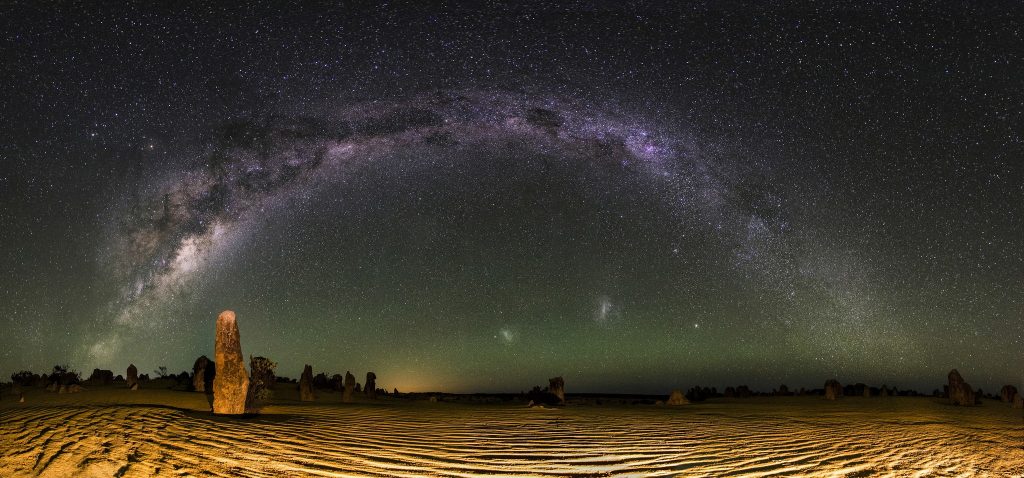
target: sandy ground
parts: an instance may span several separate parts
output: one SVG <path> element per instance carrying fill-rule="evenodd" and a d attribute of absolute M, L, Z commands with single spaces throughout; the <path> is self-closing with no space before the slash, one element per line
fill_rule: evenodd
<path fill-rule="evenodd" d="M 956 408 L 930 398 L 846 398 L 835 403 L 812 397 L 725 399 L 676 408 L 649 406 L 574 406 L 561 409 L 528 409 L 518 404 L 467 404 L 382 400 L 372 403 L 340 404 L 336 394 L 325 394 L 312 405 L 294 401 L 292 391 L 278 391 L 278 398 L 259 418 L 237 419 L 210 416 L 206 395 L 178 391 L 95 388 L 78 394 L 60 395 L 30 389 L 23 404 L 7 394 L 0 402 L 0 477 L 127 476 L 616 476 L 1024 476 L 1024 419 L 1020 411 L 991 400 L 976 408 Z"/>

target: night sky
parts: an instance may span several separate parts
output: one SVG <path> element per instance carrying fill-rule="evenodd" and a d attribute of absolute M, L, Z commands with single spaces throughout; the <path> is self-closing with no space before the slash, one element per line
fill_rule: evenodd
<path fill-rule="evenodd" d="M 225 308 L 238 313 L 243 352 L 277 360 L 279 375 L 298 377 L 305 362 L 321 373 L 376 371 L 380 386 L 408 391 L 521 391 L 563 374 L 569 391 L 664 393 L 689 386 L 820 387 L 827 378 L 932 391 L 953 367 L 985 391 L 1024 380 L 1024 10 L 1013 2 L 842 2 L 719 2 L 655 5 L 581 0 L 554 7 L 542 2 L 467 8 L 432 2 L 289 7 L 258 3 L 230 11 L 198 6 L 137 4 L 116 8 L 69 3 L 3 2 L 0 18 L 0 374 L 46 370 L 61 362 L 88 373 L 95 367 L 186 370 L 201 353 L 212 357 L 215 318 Z"/>

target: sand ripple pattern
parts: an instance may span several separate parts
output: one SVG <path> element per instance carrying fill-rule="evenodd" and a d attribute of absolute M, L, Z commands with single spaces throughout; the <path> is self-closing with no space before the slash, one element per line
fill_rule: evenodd
<path fill-rule="evenodd" d="M 271 406 L 264 417 L 240 420 L 210 417 L 207 413 L 172 407 L 134 404 L 11 406 L 0 407 L 0 476 L 237 476 L 248 477 L 307 476 L 471 477 L 488 476 L 584 477 L 645 476 L 1024 476 L 1024 423 L 1019 412 L 996 404 L 970 409 L 948 407 L 930 399 L 891 399 L 887 402 L 852 399 L 835 403 L 801 397 L 700 404 L 676 409 L 637 406 L 528 409 L 517 406 L 387 402 L 376 404 L 286 404 Z"/>

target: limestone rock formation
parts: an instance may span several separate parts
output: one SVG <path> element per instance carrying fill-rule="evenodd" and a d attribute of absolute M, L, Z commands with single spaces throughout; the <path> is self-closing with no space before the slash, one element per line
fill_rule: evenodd
<path fill-rule="evenodd" d="M 353 401 L 353 395 L 356 384 L 355 377 L 351 373 L 347 371 L 345 375 L 344 384 L 344 388 L 342 400 L 344 402 L 349 403 Z"/>
<path fill-rule="evenodd" d="M 884 386 L 880 389 L 879 396 L 884 398 L 890 396 L 890 393 L 888 388 L 886 385 L 882 385 Z"/>
<path fill-rule="evenodd" d="M 88 380 L 89 383 L 95 385 L 108 385 L 112 383 L 114 379 L 113 371 L 108 370 L 94 369 Z"/>
<path fill-rule="evenodd" d="M 843 396 L 843 389 L 841 385 L 837 380 L 833 379 L 829 379 L 825 384 L 825 398 L 829 400 L 835 400 Z"/>
<path fill-rule="evenodd" d="M 1012 385 L 1004 385 L 1001 390 L 1000 395 L 1001 401 L 1005 403 L 1012 403 L 1014 399 L 1018 392 L 1017 388 Z"/>
<path fill-rule="evenodd" d="M 364 393 L 368 398 L 372 399 L 376 399 L 376 383 L 375 381 L 376 377 L 375 373 L 371 372 L 367 372 L 366 380 L 364 389 Z"/>
<path fill-rule="evenodd" d="M 681 391 L 677 389 L 672 391 L 670 396 L 665 404 L 672 406 L 684 405 L 690 403 L 685 397 Z"/>
<path fill-rule="evenodd" d="M 975 391 L 965 381 L 956 369 L 949 371 L 948 378 L 949 381 L 948 390 L 949 399 L 951 404 L 961 406 L 972 406 L 976 404 L 976 400 Z"/>
<path fill-rule="evenodd" d="M 237 415 L 244 414 L 249 384 L 249 378 L 245 368 L 241 350 L 239 333 L 234 312 L 227 309 L 219 315 L 216 324 L 215 359 L 218 369 L 213 382 L 213 410 L 214 414 Z"/>
<path fill-rule="evenodd" d="M 315 401 L 315 396 L 313 390 L 313 377 L 311 365 L 305 365 L 299 382 L 300 400 L 305 401 Z"/>
<path fill-rule="evenodd" d="M 192 384 L 194 390 L 198 392 L 212 392 L 212 386 L 216 372 L 215 363 L 211 361 L 204 355 L 195 360 L 193 369 Z"/>
<path fill-rule="evenodd" d="M 871 395 L 871 390 L 869 386 L 865 385 L 863 388 L 863 397 L 865 398 L 869 398 L 873 395 Z"/>
<path fill-rule="evenodd" d="M 549 392 L 553 395 L 558 398 L 558 403 L 565 405 L 565 385 L 563 377 L 560 376 L 549 379 Z"/>
<path fill-rule="evenodd" d="M 134 390 L 138 390 L 138 381 L 139 383 L 138 371 L 134 364 L 130 364 L 127 369 L 126 374 L 126 385 L 129 389 Z"/>
<path fill-rule="evenodd" d="M 1013 408 L 1018 409 L 1024 409 L 1024 394 L 1018 393 L 1017 393 L 1014 399 L 1013 404 Z"/>

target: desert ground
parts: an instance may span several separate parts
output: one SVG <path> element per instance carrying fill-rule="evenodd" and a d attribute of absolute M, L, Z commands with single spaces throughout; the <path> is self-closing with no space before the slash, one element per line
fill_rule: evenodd
<path fill-rule="evenodd" d="M 0 399 L 0 477 L 138 476 L 240 476 L 249 477 L 316 476 L 478 477 L 485 476 L 745 476 L 1024 476 L 1024 421 L 1021 411 L 988 399 L 979 407 L 953 407 L 941 399 L 900 397 L 878 398 L 847 397 L 833 402 L 817 397 L 758 397 L 743 399 L 718 399 L 677 407 L 646 405 L 598 405 L 590 401 L 572 401 L 565 408 L 528 408 L 519 402 L 467 403 L 386 398 L 354 404 L 340 404 L 340 394 L 321 393 L 316 403 L 300 402 L 296 392 L 280 389 L 262 415 L 249 418 L 212 417 L 207 396 L 201 393 L 148 389 L 134 391 L 112 387 L 94 387 L 77 394 L 55 394 L 36 389 L 27 390 L 23 404 L 9 394 Z"/>

